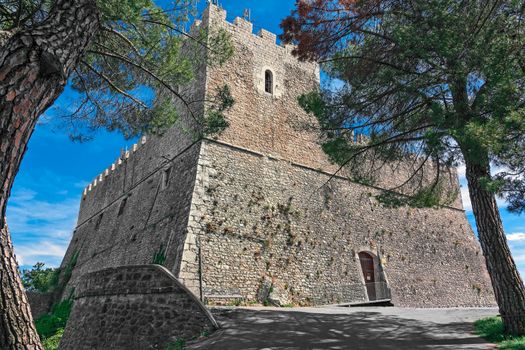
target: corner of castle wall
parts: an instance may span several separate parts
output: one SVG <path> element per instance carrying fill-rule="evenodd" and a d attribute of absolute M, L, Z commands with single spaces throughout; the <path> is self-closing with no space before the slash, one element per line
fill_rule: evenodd
<path fill-rule="evenodd" d="M 246 38 L 246 42 L 252 42 L 257 46 L 270 52 L 278 53 L 283 56 L 284 61 L 290 63 L 297 64 L 297 59 L 293 53 L 297 46 L 290 44 L 286 44 L 278 43 L 276 34 L 264 29 L 260 29 L 257 33 L 253 33 L 254 26 L 252 22 L 242 17 L 236 17 L 231 24 L 227 19 L 227 11 L 219 6 L 213 4 L 209 4 L 202 14 L 202 21 L 196 20 L 192 26 L 192 30 L 203 28 L 224 28 L 242 38 Z M 316 76 L 316 80 L 320 82 L 320 70 L 318 62 L 300 62 L 300 66 L 309 71 L 313 71 Z"/>
<path fill-rule="evenodd" d="M 226 22 L 227 11 L 224 9 L 214 4 L 210 3 L 206 9 L 204 11 L 202 15 L 202 24 L 207 27 L 211 24 L 209 23 L 224 21 L 222 22 Z"/>

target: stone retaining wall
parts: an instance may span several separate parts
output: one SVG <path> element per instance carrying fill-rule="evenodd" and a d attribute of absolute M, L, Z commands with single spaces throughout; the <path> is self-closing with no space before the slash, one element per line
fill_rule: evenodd
<path fill-rule="evenodd" d="M 73 309 L 60 345 L 60 350 L 91 350 L 98 349 L 127 350 L 164 349 L 172 342 L 178 339 L 190 340 L 217 329 L 218 325 L 206 308 L 166 269 L 157 265 L 144 265 L 142 266 L 127 266 L 107 269 L 88 274 L 81 279 L 77 286 Z"/>
<path fill-rule="evenodd" d="M 31 291 L 27 291 L 26 293 L 31 308 L 31 312 L 34 320 L 45 314 L 49 312 L 54 301 L 56 297 L 54 293 L 44 293 Z"/>

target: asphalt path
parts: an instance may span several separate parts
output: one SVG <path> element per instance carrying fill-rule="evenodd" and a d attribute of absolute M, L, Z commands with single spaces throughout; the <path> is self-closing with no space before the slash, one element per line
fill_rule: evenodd
<path fill-rule="evenodd" d="M 497 309 L 486 308 L 470 309 L 413 309 L 390 307 L 364 307 L 354 308 L 333 306 L 320 308 L 224 308 L 212 310 L 222 328 L 206 339 L 188 346 L 188 350 L 206 349 L 229 350 L 261 350 L 294 349 L 300 350 L 337 349 L 362 350 L 405 349 L 410 350 L 431 349 L 435 350 L 446 349 L 495 349 L 495 346 L 473 334 L 473 322 L 477 319 L 497 314 Z"/>

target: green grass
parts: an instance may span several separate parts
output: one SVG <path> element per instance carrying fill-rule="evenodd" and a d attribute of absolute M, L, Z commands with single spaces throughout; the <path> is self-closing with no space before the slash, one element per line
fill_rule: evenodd
<path fill-rule="evenodd" d="M 491 317 L 479 320 L 474 323 L 475 331 L 478 335 L 484 338 L 489 341 L 497 344 L 500 349 L 515 350 L 525 350 L 525 336 L 515 337 L 511 337 L 507 336 L 503 333 L 504 327 L 501 319 L 498 315 L 498 317 Z"/>

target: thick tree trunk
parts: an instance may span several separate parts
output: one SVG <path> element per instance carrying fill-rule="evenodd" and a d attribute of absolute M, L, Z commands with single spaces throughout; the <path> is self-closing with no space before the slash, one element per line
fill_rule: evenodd
<path fill-rule="evenodd" d="M 471 201 L 481 245 L 486 261 L 487 268 L 490 276 L 501 316 L 504 324 L 506 333 L 514 335 L 525 335 L 525 288 L 510 251 L 503 228 L 501 219 L 494 194 L 485 189 L 480 181 L 490 178 L 490 166 L 487 156 L 483 162 L 466 161 L 466 174 Z"/>
<path fill-rule="evenodd" d="M 98 14 L 95 0 L 57 0 L 47 20 L 41 24 L 32 28 L 19 31 L 8 37 L 0 48 L 0 229 L 2 233 L 0 237 L 0 261 L 1 286 L 0 349 L 42 349 L 32 324 L 32 320 L 13 256 L 12 247 L 4 217 L 8 198 L 28 142 L 38 118 L 60 95 L 72 70 L 76 65 L 99 26 Z"/>
<path fill-rule="evenodd" d="M 0 231 L 0 253 L 2 257 L 0 260 L 0 278 L 1 282 L 0 297 L 0 337 L 0 349 L 42 349 L 39 338 L 35 330 L 27 298 L 22 285 L 18 271 L 18 266 L 15 258 L 13 254 L 13 249 L 6 224 Z"/>

